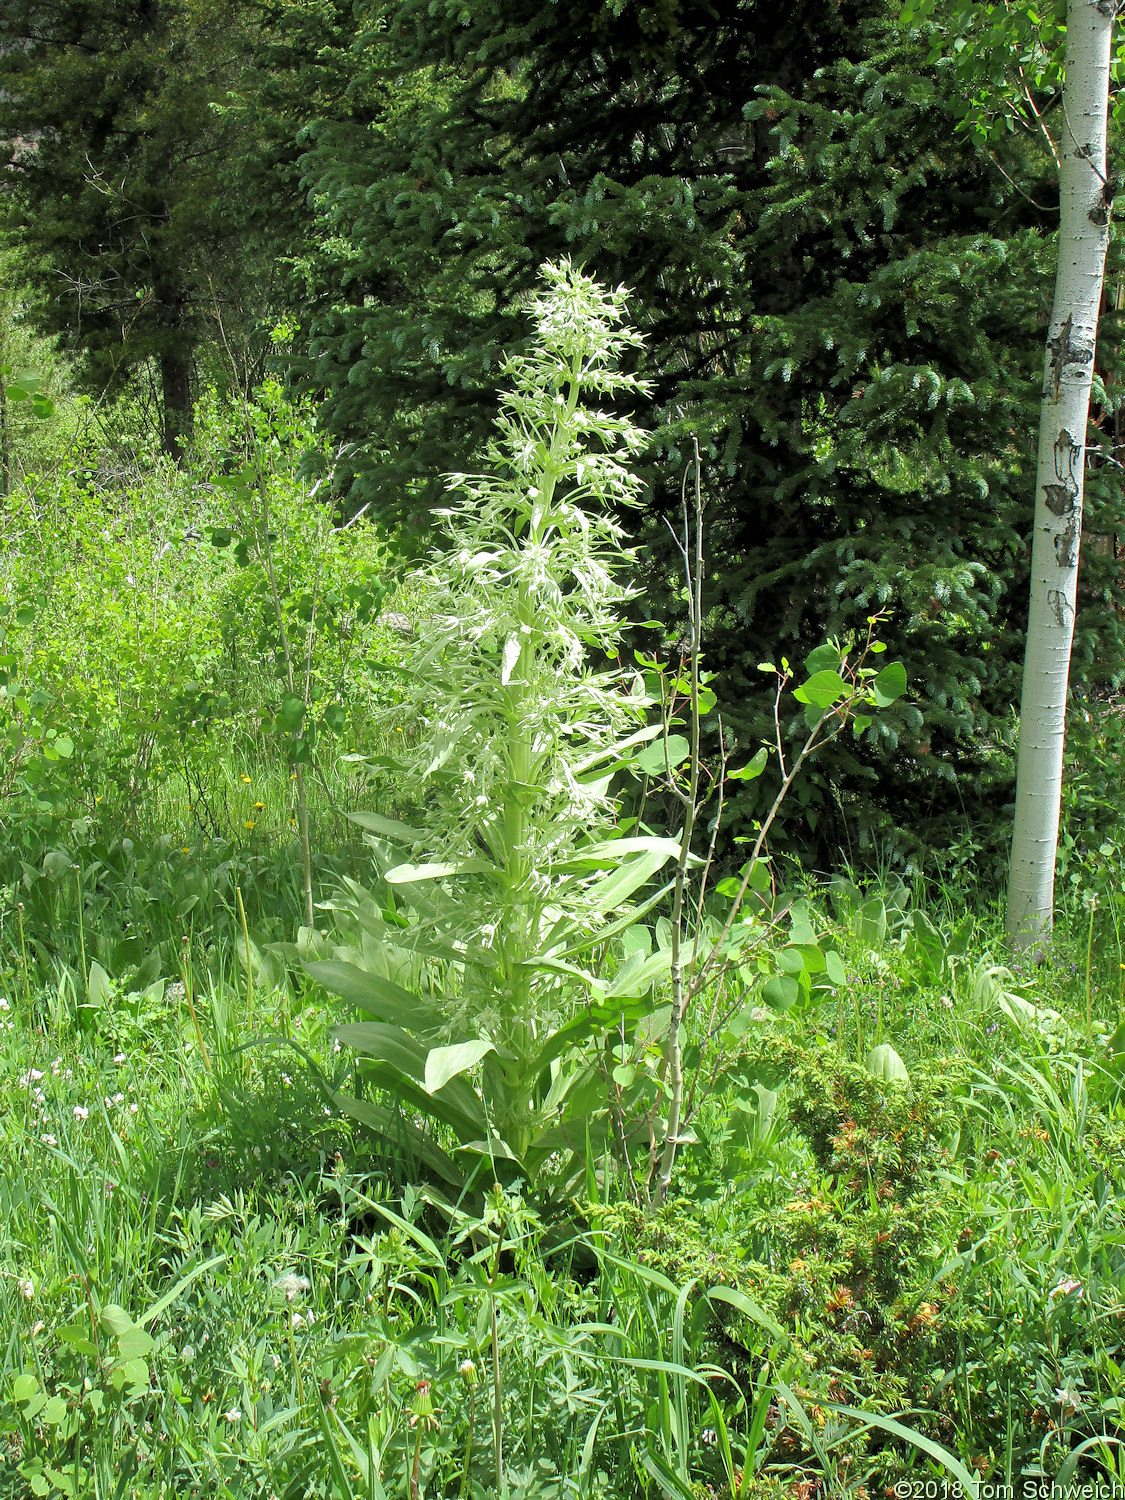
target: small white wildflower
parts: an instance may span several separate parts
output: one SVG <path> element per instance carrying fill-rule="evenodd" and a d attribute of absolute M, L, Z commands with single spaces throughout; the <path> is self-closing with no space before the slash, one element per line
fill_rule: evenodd
<path fill-rule="evenodd" d="M 300 1312 L 292 1313 L 291 1322 L 291 1326 L 294 1330 L 303 1327 L 305 1322 L 304 1318 Z"/>
<path fill-rule="evenodd" d="M 337 1037 L 333 1042 L 333 1051 L 334 1055 L 340 1053 L 341 1049 L 341 1045 Z"/>
<path fill-rule="evenodd" d="M 944 1008 L 951 1010 L 954 1004 L 953 999 L 947 995 L 943 995 L 941 998 L 941 1003 Z"/>
<path fill-rule="evenodd" d="M 281 1072 L 281 1079 L 286 1086 L 292 1086 L 292 1079 L 287 1073 Z"/>
<path fill-rule="evenodd" d="M 253 1154 L 256 1158 L 260 1158 L 261 1154 L 261 1149 L 256 1145 L 253 1149 Z"/>
<path fill-rule="evenodd" d="M 136 1102 L 131 1102 L 129 1108 L 130 1112 L 136 1114 L 138 1111 L 138 1106 Z"/>
<path fill-rule="evenodd" d="M 1081 1396 L 1071 1388 L 1065 1386 L 1056 1389 L 1054 1393 L 1057 1402 L 1062 1410 L 1064 1416 L 1069 1412 L 1077 1412 L 1083 1404 Z"/>
<path fill-rule="evenodd" d="M 122 1066 L 127 1060 L 127 1056 L 124 1052 L 120 1052 L 114 1055 L 113 1061 L 115 1065 Z"/>
<path fill-rule="evenodd" d="M 40 1138 L 42 1143 L 49 1146 L 53 1146 L 57 1145 L 57 1139 L 53 1134 L 47 1133 L 43 1133 Z"/>
<path fill-rule="evenodd" d="M 309 1291 L 311 1286 L 309 1278 L 292 1273 L 286 1273 L 273 1282 L 274 1289 L 284 1292 L 287 1302 L 292 1302 L 298 1294 Z"/>
<path fill-rule="evenodd" d="M 44 1330 L 45 1326 L 44 1322 L 41 1320 L 36 1322 L 32 1329 L 32 1336 L 34 1337 Z"/>
<path fill-rule="evenodd" d="M 121 1092 L 117 1092 L 113 1097 L 113 1103 L 119 1105 L 124 1102 L 125 1095 Z"/>
<path fill-rule="evenodd" d="M 73 1109 L 73 1114 L 76 1119 L 84 1121 L 89 1117 L 89 1109 L 81 1105 L 76 1105 Z"/>
<path fill-rule="evenodd" d="M 31 1278 L 18 1280 L 18 1287 L 21 1294 L 26 1300 L 31 1300 L 34 1296 L 34 1284 Z"/>
<path fill-rule="evenodd" d="M 0 997 L 0 1011 L 9 1012 L 11 1008 L 9 1002 L 6 998 Z"/>
<path fill-rule="evenodd" d="M 192 1361 L 195 1357 L 195 1350 L 191 1344 L 185 1344 L 181 1351 L 181 1359 L 187 1362 Z"/>
<path fill-rule="evenodd" d="M 237 1409 L 234 1408 L 224 1413 L 225 1420 L 229 1423 L 238 1423 L 241 1419 L 241 1413 Z"/>

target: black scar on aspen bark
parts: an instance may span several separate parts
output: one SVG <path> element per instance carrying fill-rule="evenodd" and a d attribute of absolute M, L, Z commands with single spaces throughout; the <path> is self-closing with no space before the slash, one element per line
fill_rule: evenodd
<path fill-rule="evenodd" d="M 1077 526 L 1075 517 L 1072 515 L 1063 531 L 1054 537 L 1054 543 L 1058 567 L 1069 569 L 1076 567 L 1078 558 L 1077 537 Z"/>
<path fill-rule="evenodd" d="M 1066 615 L 1070 607 L 1069 602 L 1063 592 L 1055 589 L 1050 589 L 1047 596 L 1048 602 L 1052 609 L 1057 623 L 1062 628 L 1066 623 Z"/>
<path fill-rule="evenodd" d="M 1073 365 L 1081 365 L 1091 362 L 1094 356 L 1093 349 L 1077 343 L 1072 339 L 1073 315 L 1068 315 L 1058 334 L 1048 341 L 1047 346 L 1050 352 L 1050 364 L 1054 398 L 1058 398 L 1061 377 L 1066 367 Z"/>
<path fill-rule="evenodd" d="M 1044 486 L 1045 502 L 1049 511 L 1057 517 L 1061 518 L 1065 515 L 1073 513 L 1076 505 L 1077 491 L 1071 482 L 1060 484 L 1049 484 Z"/>

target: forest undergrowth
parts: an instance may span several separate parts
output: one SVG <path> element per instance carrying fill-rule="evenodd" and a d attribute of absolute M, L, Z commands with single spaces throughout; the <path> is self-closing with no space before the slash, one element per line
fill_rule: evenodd
<path fill-rule="evenodd" d="M 306 415 L 268 382 L 252 402 L 203 410 L 191 461 L 113 478 L 76 461 L 13 492 L 0 574 L 4 633 L 0 886 L 0 1496 L 156 1497 L 666 1497 L 689 1500 L 931 1493 L 917 1486 L 1120 1478 L 1125 1416 L 1125 934 L 1120 707 L 1107 698 L 1074 704 L 1055 934 L 1017 962 L 1005 949 L 999 892 L 974 860 L 971 829 L 924 856 L 896 850 L 819 875 L 767 840 L 771 806 L 805 763 L 782 733 L 782 703 L 803 736 L 861 735 L 908 684 L 877 638 L 818 646 L 801 668 L 777 664 L 777 745 L 700 750 L 710 691 L 699 644 L 704 607 L 684 509 L 686 643 L 661 627 L 632 659 L 621 644 L 620 540 L 608 503 L 629 504 L 637 429 L 582 402 L 621 389 L 622 299 L 562 267 L 538 303 L 540 351 L 513 362 L 486 479 L 462 480 L 443 554 L 409 570 L 369 527 L 336 519 L 318 491 L 316 437 Z M 763 786 L 752 850 L 722 840 L 723 804 Z"/>

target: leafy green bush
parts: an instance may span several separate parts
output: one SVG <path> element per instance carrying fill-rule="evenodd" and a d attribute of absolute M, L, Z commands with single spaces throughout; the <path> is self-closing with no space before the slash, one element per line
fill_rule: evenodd
<path fill-rule="evenodd" d="M 395 637 L 378 619 L 389 581 L 386 553 L 371 526 L 335 527 L 323 500 L 297 475 L 302 459 L 315 444 L 306 412 L 286 404 L 277 385 L 267 383 L 247 407 L 231 408 L 213 399 L 204 411 L 195 463 L 181 471 L 157 459 L 148 471 L 103 482 L 81 469 L 21 485 L 12 494 L 0 558 L 0 598 L 6 611 L 0 726 L 8 751 L 0 779 L 11 812 L 13 793 L 32 813 L 109 816 L 132 832 L 170 833 L 169 821 L 214 835 L 271 827 L 284 836 L 294 809 L 291 788 L 271 807 L 240 792 L 263 762 L 280 781 L 292 759 L 314 760 L 331 797 L 347 799 L 336 756 L 353 748 L 388 678 L 371 676 L 371 667 L 395 656 Z M 240 473 L 252 458 L 256 493 L 269 496 L 272 574 L 267 578 Z M 298 657 L 300 694 L 290 692 L 281 661 L 284 628 Z"/>

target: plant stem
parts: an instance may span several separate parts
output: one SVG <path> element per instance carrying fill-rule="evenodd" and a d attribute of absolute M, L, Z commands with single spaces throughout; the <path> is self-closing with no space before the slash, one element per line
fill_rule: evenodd
<path fill-rule="evenodd" d="M 1086 1040 L 1089 1045 L 1092 1041 L 1091 976 L 1092 958 L 1092 949 L 1096 906 L 1091 904 L 1089 915 L 1085 978 L 1085 1006 Z"/>
<path fill-rule="evenodd" d="M 84 920 L 81 870 L 79 866 L 75 865 L 75 869 L 80 949 L 83 984 L 84 991 L 87 1001 L 89 1000 L 89 979 L 84 938 Z"/>
<path fill-rule="evenodd" d="M 475 1419 L 476 1396 L 475 1387 L 470 1387 L 470 1410 L 468 1424 L 468 1428 L 459 1495 L 463 1497 L 467 1492 L 471 1458 L 473 1446 Z"/>
<path fill-rule="evenodd" d="M 658 1201 L 665 1202 L 669 1188 L 680 1132 L 683 1091 L 682 1051 L 680 1034 L 685 1002 L 681 947 L 687 872 L 698 805 L 700 729 L 699 702 L 702 600 L 702 526 L 701 463 L 697 442 L 695 448 L 694 556 L 688 554 L 688 514 L 685 500 L 683 553 L 687 578 L 691 631 L 690 686 L 691 698 L 691 752 L 689 788 L 684 801 L 684 819 L 676 872 L 671 929 L 671 965 L 672 1005 L 667 1044 L 669 1104 L 667 1126 L 657 1181 Z"/>
<path fill-rule="evenodd" d="M 306 1403 L 301 1368 L 294 1337 L 292 1316 L 287 1311 L 287 1332 L 293 1366 L 296 1378 L 300 1406 L 303 1413 Z"/>
<path fill-rule="evenodd" d="M 247 1007 L 246 1016 L 247 1030 L 249 1031 L 252 1019 L 253 1001 L 253 982 L 247 920 L 241 891 L 240 887 L 236 886 L 236 895 L 244 942 L 244 950 L 246 970 Z"/>
<path fill-rule="evenodd" d="M 489 1280 L 490 1292 L 491 1340 L 493 1388 L 493 1416 L 494 1450 L 497 1500 L 503 1493 L 502 1397 L 502 1384 L 500 1360 L 497 1304 L 493 1288 L 498 1274 L 504 1227 L 502 1219 L 499 1226 L 491 1276 Z"/>

